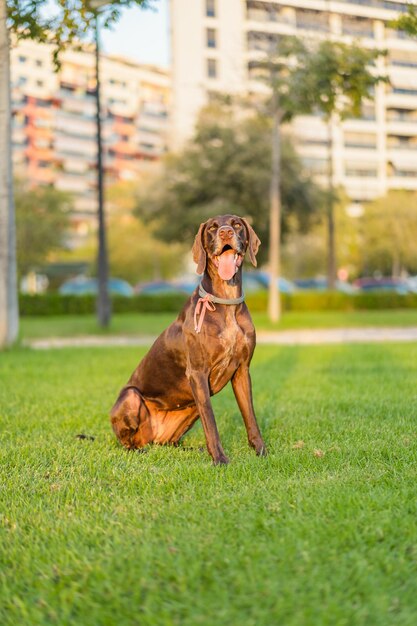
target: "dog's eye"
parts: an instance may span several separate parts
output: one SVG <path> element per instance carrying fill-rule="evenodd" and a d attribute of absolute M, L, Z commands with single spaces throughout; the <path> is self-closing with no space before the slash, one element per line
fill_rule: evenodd
<path fill-rule="evenodd" d="M 233 225 L 236 230 L 240 230 L 242 227 L 240 223 L 236 223 Z"/>
<path fill-rule="evenodd" d="M 217 226 L 215 225 L 211 225 L 213 226 L 209 227 L 209 231 L 212 231 L 213 232 L 217 230 Z"/>

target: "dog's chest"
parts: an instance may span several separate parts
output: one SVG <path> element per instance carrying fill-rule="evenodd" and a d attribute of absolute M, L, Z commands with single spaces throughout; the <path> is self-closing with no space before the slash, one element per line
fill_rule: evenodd
<path fill-rule="evenodd" d="M 245 360 L 246 352 L 248 348 L 248 341 L 242 329 L 238 324 L 235 318 L 229 319 L 219 333 L 216 343 L 217 348 L 216 353 L 216 358 L 214 359 L 210 374 L 210 386 L 213 393 L 220 391 L 229 381 L 241 362 Z"/>

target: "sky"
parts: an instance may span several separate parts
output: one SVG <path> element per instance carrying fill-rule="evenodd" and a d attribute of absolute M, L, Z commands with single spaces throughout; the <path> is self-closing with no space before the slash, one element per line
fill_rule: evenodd
<path fill-rule="evenodd" d="M 169 0 L 153 0 L 153 9 L 145 9 L 135 8 L 125 9 L 119 21 L 111 30 L 101 30 L 102 49 L 105 53 L 119 55 L 136 60 L 143 63 L 152 64 L 168 67 L 170 62 L 169 41 Z"/>

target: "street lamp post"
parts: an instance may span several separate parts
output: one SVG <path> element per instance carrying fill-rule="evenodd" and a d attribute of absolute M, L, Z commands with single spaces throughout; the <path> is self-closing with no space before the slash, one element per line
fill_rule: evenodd
<path fill-rule="evenodd" d="M 98 223 L 98 242 L 97 265 L 98 291 L 96 306 L 97 314 L 99 325 L 105 327 L 109 325 L 111 317 L 111 303 L 108 291 L 109 268 L 106 235 L 106 231 L 104 207 L 104 182 L 102 128 L 101 107 L 100 61 L 99 13 L 101 8 L 108 4 L 108 0 L 91 0 L 90 5 L 94 11 L 95 45 L 95 68 L 96 88 L 95 92 L 96 102 L 96 131 L 97 153 L 97 195 L 98 207 L 97 211 Z"/>

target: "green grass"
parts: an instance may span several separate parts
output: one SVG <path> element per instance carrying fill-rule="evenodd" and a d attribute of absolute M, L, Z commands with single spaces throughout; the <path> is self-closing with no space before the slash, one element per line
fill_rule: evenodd
<path fill-rule="evenodd" d="M 417 343 L 307 347 L 258 347 L 252 369 L 256 410 L 270 453 L 266 459 L 256 457 L 246 446 L 244 428 L 229 388 L 213 400 L 224 447 L 232 463 L 226 467 L 213 467 L 207 454 L 197 451 L 204 443 L 203 431 L 198 424 L 185 439 L 184 448 L 151 447 L 147 454 L 129 453 L 120 448 L 110 430 L 107 415 L 118 391 L 144 351 L 130 348 L 71 349 L 50 351 L 16 350 L 0 354 L 0 625 L 5 626 L 218 625 L 273 626 L 416 626 L 417 520 L 416 490 L 417 444 Z M 94 441 L 77 439 L 80 432 L 96 437 Z"/>
<path fill-rule="evenodd" d="M 173 313 L 145 314 L 118 314 L 114 315 L 109 329 L 103 330 L 98 327 L 94 315 L 76 315 L 45 317 L 22 317 L 21 322 L 21 335 L 23 339 L 46 337 L 79 336 L 93 334 L 117 334 L 134 335 L 159 334 L 177 315 Z M 417 326 L 417 310 L 383 310 L 383 311 L 323 312 L 289 312 L 284 314 L 279 324 L 275 325 L 270 323 L 265 314 L 253 313 L 253 319 L 258 330 L 276 330 L 329 328 L 375 326 Z"/>

